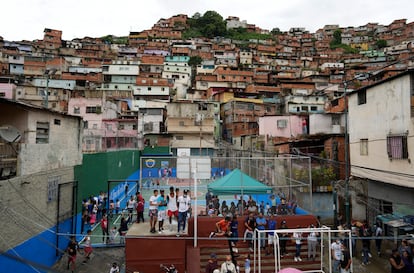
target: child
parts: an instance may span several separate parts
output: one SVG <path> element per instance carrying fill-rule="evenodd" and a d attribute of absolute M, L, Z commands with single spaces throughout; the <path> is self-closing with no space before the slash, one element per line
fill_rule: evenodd
<path fill-rule="evenodd" d="M 115 226 L 114 225 L 110 232 L 110 238 L 109 242 L 112 243 L 116 242 L 115 241 L 115 238 L 118 231 L 117 232 L 117 227 Z"/>
<path fill-rule="evenodd" d="M 144 224 L 144 213 L 145 201 L 143 197 L 141 196 L 139 196 L 139 197 L 136 209 L 137 213 L 137 218 L 136 222 L 139 223 L 142 221 Z"/>
<path fill-rule="evenodd" d="M 85 258 L 83 262 L 81 263 L 85 264 L 90 258 L 90 256 L 93 251 L 93 249 L 91 243 L 91 236 L 90 238 L 92 231 L 90 230 L 88 230 L 84 242 L 84 258 Z"/>
<path fill-rule="evenodd" d="M 213 231 L 210 233 L 209 238 L 213 238 L 215 236 L 227 236 L 227 237 L 231 236 L 230 226 L 231 220 L 230 216 L 226 216 L 225 218 L 217 222 L 216 223 L 215 228 L 216 226 L 216 230 L 215 232 Z"/>
<path fill-rule="evenodd" d="M 246 257 L 244 265 L 245 273 L 250 273 L 250 255 L 249 253 Z"/>

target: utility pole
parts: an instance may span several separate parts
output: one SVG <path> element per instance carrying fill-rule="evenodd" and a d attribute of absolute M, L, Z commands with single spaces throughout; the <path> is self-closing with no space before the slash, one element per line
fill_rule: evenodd
<path fill-rule="evenodd" d="M 347 84 L 345 81 L 344 86 L 344 93 L 345 115 L 345 137 L 344 141 L 345 145 L 344 149 L 345 163 L 345 206 L 346 222 L 347 228 L 349 228 L 351 223 L 350 214 L 349 193 L 349 168 L 350 170 L 349 161 L 349 140 L 348 119 L 348 103 L 347 88 Z"/>
<path fill-rule="evenodd" d="M 58 71 L 55 69 L 47 69 L 45 70 L 46 80 L 46 88 L 45 92 L 44 101 L 43 103 L 45 108 L 48 108 L 49 92 L 49 86 L 50 76 L 55 74 Z"/>

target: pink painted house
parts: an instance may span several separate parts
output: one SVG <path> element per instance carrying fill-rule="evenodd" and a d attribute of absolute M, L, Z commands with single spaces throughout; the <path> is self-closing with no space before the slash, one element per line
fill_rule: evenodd
<path fill-rule="evenodd" d="M 15 98 L 15 94 L 16 86 L 15 84 L 5 83 L 0 83 L 0 97 L 2 98 L 9 99 L 13 99 Z"/>
<path fill-rule="evenodd" d="M 268 116 L 260 117 L 258 122 L 259 126 L 259 135 L 264 136 L 275 137 L 290 138 L 294 138 L 300 135 L 307 134 L 308 130 L 307 127 L 307 119 L 304 117 L 296 115 L 288 115 L 286 116 Z"/>

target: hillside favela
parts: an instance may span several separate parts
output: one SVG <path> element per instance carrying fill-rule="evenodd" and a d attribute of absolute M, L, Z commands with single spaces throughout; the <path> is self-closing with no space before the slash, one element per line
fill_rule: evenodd
<path fill-rule="evenodd" d="M 413 273 L 414 233 L 414 169 L 410 154 L 414 152 L 414 23 L 398 18 L 386 25 L 368 22 L 360 26 L 324 25 L 313 33 L 299 26 L 285 31 L 275 28 L 268 30 L 235 16 L 224 18 L 214 10 L 192 16 L 181 14 L 159 19 L 150 29 L 130 32 L 125 36 L 88 37 L 62 40 L 62 30 L 45 27 L 36 40 L 10 41 L 0 36 L 0 273 L 52 272 L 169 273 L 277 273 L 314 272 L 323 273 L 396 272 Z"/>

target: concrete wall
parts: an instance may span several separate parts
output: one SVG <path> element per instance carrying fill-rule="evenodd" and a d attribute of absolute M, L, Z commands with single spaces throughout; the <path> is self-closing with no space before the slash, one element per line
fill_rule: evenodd
<path fill-rule="evenodd" d="M 414 126 L 412 121 L 411 112 L 410 76 L 408 74 L 374 86 L 366 90 L 366 103 L 362 104 L 358 104 L 358 94 L 354 93 L 349 96 L 349 134 L 351 171 L 351 175 L 377 180 L 396 185 L 413 188 L 414 182 L 414 169 L 411 162 L 412 159 L 398 160 L 389 160 L 387 150 L 387 134 L 402 134 L 407 133 L 407 144 L 409 157 L 414 153 Z M 368 155 L 361 155 L 360 148 L 361 139 L 368 139 Z M 404 174 L 403 178 L 397 174 Z M 375 170 L 387 170 L 387 172 L 381 171 Z"/>
<path fill-rule="evenodd" d="M 0 215 L 0 227 L 3 238 L 7 238 L 7 249 L 20 244 L 34 236 L 57 224 L 57 200 L 58 194 L 56 186 L 56 191 L 51 191 L 52 188 L 48 188 L 48 184 L 55 180 L 57 184 L 60 184 L 74 180 L 74 169 L 70 167 L 39 172 L 6 180 L 0 180 L 0 203 L 4 210 Z M 71 211 L 72 205 L 72 196 L 73 192 L 72 187 L 65 187 L 61 186 L 61 196 L 60 211 L 65 214 Z"/>
<path fill-rule="evenodd" d="M 108 180 L 136 179 L 139 162 L 139 151 L 133 150 L 89 155 L 85 155 L 83 165 L 72 167 L 60 168 L 47 171 L 42 171 L 28 175 L 0 181 L 0 223 L 1 237 L 5 240 L 0 240 L 0 249 L 14 256 L 18 255 L 24 259 L 47 266 L 52 266 L 63 254 L 63 249 L 67 247 L 68 236 L 56 236 L 60 234 L 80 233 L 79 213 L 81 209 L 81 199 L 90 195 L 96 195 L 101 190 L 107 190 Z M 32 268 L 18 261 L 0 255 L 0 273 L 5 269 L 13 269 L 13 272 L 34 272 Z M 60 185 L 60 191 L 54 190 L 47 186 L 53 181 Z M 74 190 L 75 178 L 78 182 L 78 199 Z M 59 220 L 58 217 L 58 206 L 57 195 L 60 192 L 59 209 Z M 110 188 L 115 187 L 117 183 L 113 183 Z M 78 202 L 72 205 L 72 200 Z M 76 216 L 71 219 L 71 215 Z M 76 226 L 76 230 L 71 229 Z"/>
<path fill-rule="evenodd" d="M 81 148 L 81 139 L 82 133 L 80 120 L 77 118 L 66 118 L 49 113 L 37 111 L 31 113 L 27 118 L 27 125 L 25 141 L 21 146 L 19 155 L 20 169 L 20 175 L 27 175 L 41 171 L 48 171 L 68 166 L 74 166 L 80 164 L 82 159 Z M 37 132 L 37 122 L 44 122 L 49 124 L 49 130 L 48 143 L 42 144 L 36 142 Z"/>

